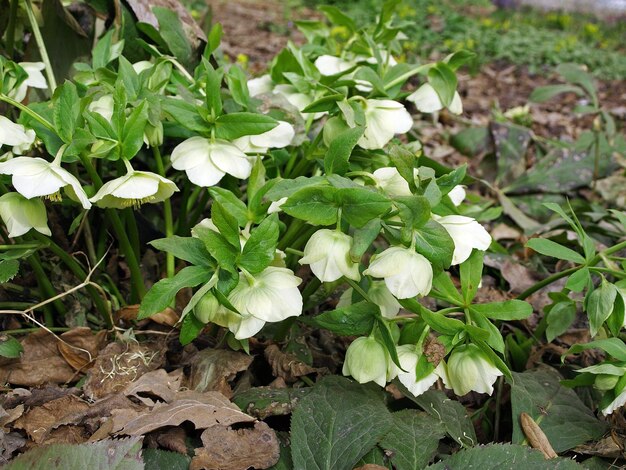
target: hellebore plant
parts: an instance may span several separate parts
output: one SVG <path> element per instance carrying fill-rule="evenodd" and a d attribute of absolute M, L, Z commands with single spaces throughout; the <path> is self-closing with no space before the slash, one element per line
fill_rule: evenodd
<path fill-rule="evenodd" d="M 17 116 L 0 119 L 0 142 L 22 156 L 6 155 L 0 169 L 18 192 L 10 193 L 4 177 L 0 214 L 11 237 L 28 236 L 48 245 L 78 275 L 86 270 L 51 240 L 45 211 L 50 211 L 80 227 L 88 257 L 93 264 L 105 255 L 110 230 L 130 272 L 131 293 L 117 302 L 141 301 L 138 317 L 143 319 L 175 305 L 177 291 L 191 287 L 193 295 L 180 313 L 180 340 L 185 344 L 195 339 L 209 323 L 217 325 L 212 331 L 232 346 L 247 349 L 250 336 L 287 338 L 298 321 L 356 338 L 347 350 L 343 372 L 361 382 L 373 381 L 382 386 L 395 378 L 416 396 L 440 379 L 457 393 L 490 392 L 498 375 L 512 376 L 504 361 L 504 342 L 496 321 L 526 318 L 532 310 L 527 303 L 514 300 L 490 304 L 473 304 L 482 274 L 484 253 L 492 239 L 479 222 L 468 215 L 478 213 L 465 201 L 466 167 L 444 171 L 425 156 L 413 130 L 415 117 L 409 110 L 462 112 L 455 72 L 470 55 L 458 52 L 435 64 L 411 65 L 395 59 L 402 42 L 390 8 L 374 27 L 360 29 L 349 22 L 351 40 L 340 46 L 329 32 L 338 16 L 306 31 L 315 48 L 287 46 L 272 62 L 267 75 L 250 79 L 238 66 L 227 63 L 216 48 L 221 30 L 217 26 L 210 34 L 211 40 L 193 70 L 159 46 L 148 46 L 152 59 L 133 64 L 123 56 L 123 42 L 113 43 L 113 30 L 99 39 L 90 64 L 79 64 L 75 82 L 67 81 L 52 91 L 49 102 L 26 106 L 19 101 L 22 86 L 42 86 L 37 74 L 3 58 L 4 83 L 0 99 L 11 106 Z M 149 243 L 166 254 L 164 276 L 146 294 L 140 263 L 145 251 L 140 242 L 140 226 L 144 232 L 163 234 Z M 110 323 L 109 307 L 99 292 L 90 293 L 105 322 Z M 315 314 L 317 302 L 342 296 L 336 309 Z M 109 293 L 120 291 L 104 274 L 99 280 Z M 431 295 L 435 312 L 418 301 Z M 407 82 L 411 77 L 421 83 L 415 92 Z M 436 343 L 441 354 L 433 355 L 426 350 Z M 460 277 L 460 292 L 449 275 Z"/>

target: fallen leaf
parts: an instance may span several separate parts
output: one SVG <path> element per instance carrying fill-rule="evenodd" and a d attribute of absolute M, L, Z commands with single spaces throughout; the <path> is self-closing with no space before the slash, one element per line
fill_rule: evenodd
<path fill-rule="evenodd" d="M 3 405 L 7 408 L 12 408 L 20 404 L 22 404 L 27 407 L 34 407 L 39 406 L 50 401 L 70 394 L 74 395 L 78 394 L 79 390 L 73 387 L 69 388 L 64 388 L 54 385 L 48 385 L 42 388 L 33 388 L 29 390 L 21 388 L 14 389 L 8 393 Z"/>
<path fill-rule="evenodd" d="M 201 437 L 204 447 L 197 449 L 190 465 L 190 470 L 210 469 L 231 470 L 240 470 L 252 467 L 259 469 L 267 469 L 277 463 L 280 457 L 280 447 L 274 431 L 264 422 L 260 421 L 255 423 L 253 428 L 247 428 L 234 430 L 228 427 L 215 426 L 207 429 L 202 433 Z"/>
<path fill-rule="evenodd" d="M 174 309 L 167 307 L 167 308 L 150 316 L 149 320 L 159 324 L 174 327 L 178 322 L 180 318 Z M 136 321 L 140 304 L 131 305 L 125 306 L 116 311 L 114 315 L 116 322 L 123 321 L 127 323 Z"/>
<path fill-rule="evenodd" d="M 14 432 L 7 433 L 2 429 L 0 427 L 0 465 L 6 464 L 11 458 L 13 453 L 17 450 L 22 448 L 28 442 L 25 438 Z"/>
<path fill-rule="evenodd" d="M 299 377 L 318 372 L 320 372 L 320 369 L 314 368 L 300 361 L 293 355 L 282 352 L 277 345 L 273 344 L 265 348 L 265 356 L 272 369 L 274 376 L 281 377 L 287 382 L 295 382 Z"/>
<path fill-rule="evenodd" d="M 163 369 L 158 369 L 146 373 L 130 384 L 124 389 L 123 394 L 129 397 L 134 397 L 146 405 L 150 407 L 154 406 L 156 402 L 153 397 L 161 401 L 169 403 L 175 399 L 176 393 L 180 388 L 182 377 L 182 370 L 175 371 L 169 374 Z"/>
<path fill-rule="evenodd" d="M 228 382 L 234 379 L 237 373 L 248 369 L 254 358 L 252 356 L 239 352 L 220 349 L 205 349 L 200 351 L 190 359 L 191 367 L 188 382 L 188 388 L 199 392 L 210 391 L 218 391 L 228 398 L 232 397 L 232 390 Z"/>
<path fill-rule="evenodd" d="M 23 404 L 17 406 L 6 411 L 0 406 L 0 428 L 4 427 L 9 424 L 12 423 L 22 416 L 24 412 L 24 408 L 25 408 Z"/>
<path fill-rule="evenodd" d="M 156 441 L 162 448 L 187 455 L 186 434 L 185 429 L 178 427 L 175 428 L 171 428 L 158 432 L 156 437 Z"/>
<path fill-rule="evenodd" d="M 532 447 L 542 452 L 547 460 L 558 457 L 545 434 L 531 416 L 524 412 L 520 414 L 520 423 L 525 436 Z"/>
<path fill-rule="evenodd" d="M 205 429 L 216 425 L 227 426 L 237 423 L 256 421 L 255 419 L 242 412 L 224 396 L 217 392 L 207 392 L 202 394 L 197 394 L 192 398 L 179 398 L 171 403 L 158 403 L 152 409 L 139 413 L 123 425 L 122 429 L 115 429 L 115 432 L 128 435 L 142 435 L 160 428 L 168 426 L 178 426 L 187 420 L 193 423 L 196 429 Z M 184 397 L 185 393 L 180 395 Z"/>
<path fill-rule="evenodd" d="M 89 404 L 74 395 L 69 395 L 50 401 L 40 406 L 31 409 L 17 420 L 14 424 L 14 428 L 24 430 L 27 434 L 35 443 L 40 444 L 44 442 L 52 430 L 65 416 L 89 409 Z"/>
<path fill-rule="evenodd" d="M 76 371 L 80 371 L 84 370 L 93 362 L 97 355 L 99 350 L 103 347 L 106 341 L 107 332 L 103 329 L 94 335 L 91 329 L 86 327 L 78 327 L 62 334 L 61 337 L 65 342 L 58 341 L 57 346 L 59 351 L 68 364 Z"/>
<path fill-rule="evenodd" d="M 157 343 L 111 343 L 105 349 L 101 351 L 94 365 L 90 370 L 84 388 L 85 395 L 91 399 L 97 399 L 116 392 L 122 391 L 130 383 L 136 380 L 147 372 L 157 369 L 163 365 L 163 348 Z"/>

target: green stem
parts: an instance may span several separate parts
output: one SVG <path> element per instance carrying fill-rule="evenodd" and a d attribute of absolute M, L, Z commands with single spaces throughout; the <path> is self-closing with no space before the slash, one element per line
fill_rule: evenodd
<path fill-rule="evenodd" d="M 27 14 L 37 45 L 41 58 L 44 64 L 50 88 L 50 95 L 52 95 L 57 86 L 46 47 L 34 14 L 31 0 L 25 0 L 26 10 Z"/>
<path fill-rule="evenodd" d="M 19 0 L 11 0 L 9 16 L 6 35 L 6 47 L 8 58 L 12 59 L 14 54 L 15 32 L 16 19 L 17 15 Z"/>
<path fill-rule="evenodd" d="M 19 329 L 7 330 L 3 331 L 3 334 L 11 335 L 24 334 L 34 332 L 41 330 L 38 326 L 34 328 L 23 328 Z M 47 330 L 54 332 L 66 332 L 71 330 L 73 328 L 65 327 L 50 327 L 46 326 Z"/>
<path fill-rule="evenodd" d="M 35 274 L 38 283 L 40 287 L 40 291 L 48 298 L 55 297 L 56 293 L 45 271 L 42 266 L 38 255 L 35 253 L 28 258 L 28 260 Z M 54 324 L 54 316 L 48 304 L 43 307 L 44 313 L 44 323 L 48 328 Z M 64 316 L 66 312 L 65 306 L 63 304 L 59 299 L 51 303 L 60 315 Z"/>
<path fill-rule="evenodd" d="M 0 101 L 3 101 L 19 109 L 23 112 L 27 114 L 45 127 L 56 135 L 58 134 L 54 126 L 48 121 L 40 115 L 21 103 L 1 93 L 0 94 Z"/>
<path fill-rule="evenodd" d="M 173 221 L 171 199 L 167 199 L 163 202 L 164 206 L 164 211 L 165 233 L 167 238 L 174 236 L 174 226 Z M 165 170 L 162 156 L 158 146 L 152 146 L 153 153 L 156 163 L 158 172 L 160 176 L 165 177 Z M 168 278 L 174 277 L 175 272 L 175 259 L 172 253 L 168 252 L 166 255 L 166 269 Z"/>
<path fill-rule="evenodd" d="M 124 223 L 125 227 L 127 231 L 132 248 L 135 253 L 140 253 L 140 247 L 139 234 L 134 212 L 132 208 L 128 208 L 123 211 Z"/>
<path fill-rule="evenodd" d="M 287 253 L 294 254 L 298 256 L 302 257 L 304 256 L 304 252 L 300 250 L 293 249 L 289 247 L 287 247 L 284 251 Z"/>
<path fill-rule="evenodd" d="M 344 278 L 351 287 L 360 295 L 366 300 L 371 303 L 375 304 L 366 292 L 362 289 L 358 283 L 351 279 L 347 278 L 344 275 Z"/>
<path fill-rule="evenodd" d="M 50 239 L 39 233 L 34 231 L 33 236 L 42 242 L 45 241 L 49 244 L 48 248 L 57 256 L 61 259 L 61 260 L 80 281 L 85 281 L 87 274 L 78 262 L 65 250 L 55 243 Z M 110 310 L 106 302 L 95 287 L 88 285 L 86 288 L 96 308 L 105 321 L 109 328 L 113 327 Z M 57 294 L 53 290 L 52 295 L 45 293 L 51 297 Z"/>
<path fill-rule="evenodd" d="M 10 250 L 33 249 L 37 249 L 46 246 L 39 243 L 21 243 L 19 244 L 6 244 L 0 245 L 0 251 Z"/>

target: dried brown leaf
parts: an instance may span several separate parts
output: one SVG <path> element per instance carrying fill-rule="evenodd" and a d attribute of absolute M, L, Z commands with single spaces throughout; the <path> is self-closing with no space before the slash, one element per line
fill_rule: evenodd
<path fill-rule="evenodd" d="M 524 412 L 520 414 L 520 423 L 523 431 L 528 441 L 532 447 L 542 452 L 547 460 L 549 459 L 558 457 L 545 434 L 539 426 L 528 413 Z"/>
<path fill-rule="evenodd" d="M 12 423 L 22 416 L 24 412 L 24 407 L 23 403 L 7 411 L 4 410 L 4 408 L 0 407 L 0 428 Z"/>
<path fill-rule="evenodd" d="M 27 440 L 18 434 L 13 432 L 7 433 L 4 430 L 0 429 L 0 465 L 6 464 L 12 456 L 15 451 L 23 447 L 27 442 Z"/>
<path fill-rule="evenodd" d="M 12 391 L 7 394 L 7 398 L 4 403 L 5 408 L 11 408 L 21 404 L 27 407 L 34 407 L 39 406 L 50 401 L 70 394 L 75 395 L 79 393 L 78 389 L 73 387 L 69 388 L 62 388 L 56 385 L 48 385 L 42 388 L 33 388 L 29 390 L 22 388 L 13 389 Z"/>
<path fill-rule="evenodd" d="M 293 355 L 282 352 L 277 345 L 272 344 L 265 349 L 265 356 L 272 369 L 274 376 L 281 377 L 287 382 L 295 382 L 299 377 L 318 372 L 320 372 L 320 369 L 314 368 L 300 361 Z"/>
<path fill-rule="evenodd" d="M 94 335 L 91 329 L 84 327 L 78 327 L 62 334 L 61 337 L 65 342 L 58 341 L 57 345 L 59 352 L 70 366 L 77 371 L 83 371 L 94 361 L 100 349 L 105 346 L 107 332 L 103 329 Z"/>
<path fill-rule="evenodd" d="M 192 398 L 180 398 L 168 404 L 157 403 L 153 409 L 142 412 L 124 424 L 123 429 L 117 430 L 120 434 L 133 435 L 142 435 L 160 428 L 168 426 L 177 426 L 186 421 L 193 423 L 196 429 L 205 429 L 216 425 L 227 426 L 237 423 L 256 421 L 251 417 L 245 414 L 235 405 L 218 392 L 205 392 L 200 400 Z"/>
<path fill-rule="evenodd" d="M 228 398 L 231 398 L 233 393 L 229 381 L 233 380 L 238 372 L 247 370 L 253 360 L 252 356 L 239 352 L 217 349 L 205 349 L 200 351 L 191 358 L 191 370 L 188 381 L 188 388 L 199 392 L 210 391 L 218 391 Z"/>
<path fill-rule="evenodd" d="M 182 377 L 182 370 L 175 371 L 169 374 L 163 369 L 156 369 L 158 370 L 147 372 L 135 381 L 129 384 L 123 391 L 124 395 L 136 398 L 147 406 L 154 406 L 155 402 L 152 397 L 159 399 L 159 401 L 170 402 L 174 400 L 177 392 L 180 388 Z"/>
<path fill-rule="evenodd" d="M 280 455 L 279 443 L 274 432 L 266 423 L 260 421 L 255 423 L 253 428 L 235 430 L 227 427 L 216 426 L 206 429 L 201 436 L 204 447 L 197 449 L 190 465 L 190 470 L 210 469 L 231 470 L 240 470 L 252 467 L 259 469 L 269 468 L 278 462 Z"/>
<path fill-rule="evenodd" d="M 185 429 L 178 427 L 172 428 L 162 431 L 157 431 L 156 441 L 162 448 L 183 454 L 187 454 L 186 436 Z"/>

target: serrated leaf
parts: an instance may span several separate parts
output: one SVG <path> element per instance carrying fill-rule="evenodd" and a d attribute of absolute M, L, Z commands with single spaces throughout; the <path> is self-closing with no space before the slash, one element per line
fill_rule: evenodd
<path fill-rule="evenodd" d="M 342 188 L 338 190 L 336 199 L 342 208 L 342 215 L 348 223 L 358 228 L 365 226 L 369 221 L 382 215 L 389 210 L 391 206 L 391 202 L 386 196 L 368 189 L 367 188 Z"/>
<path fill-rule="evenodd" d="M 137 318 L 142 319 L 161 311 L 170 305 L 178 291 L 186 287 L 194 287 L 200 284 L 208 281 L 213 272 L 202 266 L 189 266 L 180 270 L 174 277 L 162 280 L 153 285 L 144 298 L 140 306 Z"/>
<path fill-rule="evenodd" d="M 53 117 L 55 127 L 59 135 L 65 143 L 70 143 L 72 140 L 80 112 L 79 99 L 76 87 L 72 82 L 67 81 L 55 90 L 55 95 Z"/>
<path fill-rule="evenodd" d="M 13 337 L 2 334 L 0 337 L 0 356 L 8 358 L 18 358 L 23 351 L 23 347 L 19 341 Z"/>
<path fill-rule="evenodd" d="M 153 6 L 152 11 L 157 18 L 159 23 L 159 31 L 160 35 L 167 45 L 170 51 L 181 63 L 187 67 L 191 67 L 192 57 L 192 47 L 186 35 L 181 21 L 179 15 L 175 10 L 168 8 Z"/>
<path fill-rule="evenodd" d="M 507 300 L 509 301 L 498 302 L 494 302 L 483 304 L 476 304 L 471 306 L 470 309 L 492 319 L 505 321 L 520 320 L 525 319 L 532 314 L 533 310 L 532 306 L 528 303 L 521 300 Z"/>
<path fill-rule="evenodd" d="M 215 201 L 211 207 L 211 219 L 217 228 L 219 233 L 233 246 L 239 249 L 241 244 L 240 239 L 240 233 L 238 223 L 235 217 L 227 211 L 224 208 L 219 201 Z"/>
<path fill-rule="evenodd" d="M 289 215 L 306 221 L 314 225 L 330 225 L 336 223 L 338 211 L 335 199 L 337 189 L 330 186 L 313 186 L 300 189 L 291 195 L 280 208 Z"/>
<path fill-rule="evenodd" d="M 253 274 L 260 272 L 266 268 L 274 258 L 279 234 L 278 217 L 274 214 L 266 219 L 256 228 L 252 232 L 250 237 L 246 242 L 238 262 L 238 265 Z"/>
<path fill-rule="evenodd" d="M 18 273 L 20 264 L 18 260 L 14 259 L 4 259 L 0 261 L 0 283 L 5 283 L 9 281 L 15 277 Z"/>
<path fill-rule="evenodd" d="M 167 238 L 159 239 L 149 242 L 152 246 L 159 250 L 172 254 L 177 258 L 187 261 L 195 265 L 211 267 L 211 257 L 204 244 L 200 239 L 193 237 L 187 237 L 173 236 Z"/>
<path fill-rule="evenodd" d="M 141 104 L 132 111 L 126 120 L 123 127 L 121 148 L 122 150 L 122 156 L 128 159 L 134 157 L 143 145 L 144 133 L 148 118 L 147 108 L 144 101 Z"/>
<path fill-rule="evenodd" d="M 526 446 L 506 444 L 491 444 L 462 450 L 440 462 L 427 467 L 428 470 L 446 470 L 451 469 L 474 468 L 484 470 L 518 470 L 521 464 L 525 470 L 579 470 L 583 468 L 572 460 L 564 458 L 558 458 L 546 460 L 542 452 Z"/>
<path fill-rule="evenodd" d="M 77 470 L 94 469 L 117 470 L 143 470 L 144 466 L 141 456 L 142 437 L 133 437 L 126 439 L 107 439 L 93 443 L 77 444 L 54 444 L 47 446 L 36 447 L 16 458 L 4 467 L 7 470 Z"/>
<path fill-rule="evenodd" d="M 570 300 L 565 302 L 559 302 L 553 306 L 547 314 L 546 319 L 547 323 L 546 334 L 546 339 L 551 343 L 554 339 L 567 331 L 573 322 L 576 316 L 576 304 Z"/>
<path fill-rule="evenodd" d="M 369 334 L 373 327 L 379 312 L 379 307 L 366 301 L 361 301 L 346 307 L 324 312 L 312 318 L 310 322 L 317 326 L 334 332 L 340 335 L 351 336 Z"/>
<path fill-rule="evenodd" d="M 257 135 L 271 130 L 277 126 L 278 122 L 272 117 L 255 113 L 241 112 L 226 114 L 218 117 L 215 122 L 215 134 L 218 138 L 230 141 L 246 135 Z"/>
<path fill-rule="evenodd" d="M 512 442 L 518 444 L 524 442 L 524 435 L 519 422 L 519 417 L 522 412 L 528 413 L 540 426 L 554 449 L 558 453 L 563 452 L 592 439 L 598 439 L 603 435 L 607 428 L 606 424 L 595 417 L 572 389 L 564 387 L 560 384 L 561 375 L 550 367 L 521 373 L 513 373 L 514 382 L 511 386 L 511 397 L 513 420 L 513 433 Z"/>
<path fill-rule="evenodd" d="M 364 131 L 364 127 L 350 128 L 336 136 L 331 142 L 324 158 L 324 169 L 327 174 L 331 174 L 335 173 L 341 175 L 345 174 L 349 168 L 349 159 L 353 150 Z"/>
<path fill-rule="evenodd" d="M 188 315 L 183 318 L 179 335 L 179 339 L 180 343 L 184 346 L 190 343 L 197 338 L 200 333 L 204 328 L 205 324 L 199 320 L 194 314 Z"/>
<path fill-rule="evenodd" d="M 235 246 L 229 243 L 225 237 L 219 233 L 207 227 L 196 226 L 194 229 L 194 234 L 201 239 L 210 255 L 215 259 L 221 268 L 228 270 L 234 270 L 237 257 L 240 253 L 240 246 Z"/>
<path fill-rule="evenodd" d="M 355 230 L 353 234 L 353 243 L 350 252 L 350 257 L 354 262 L 358 262 L 362 256 L 372 244 L 379 234 L 381 229 L 381 220 L 377 218 L 374 218 L 361 228 Z"/>
<path fill-rule="evenodd" d="M 572 354 L 576 354 L 589 349 L 601 349 L 619 361 L 626 361 L 626 344 L 621 340 L 617 338 L 608 338 L 593 341 L 583 344 L 576 344 L 570 347 L 567 352 L 563 355 L 562 360 L 568 355 Z"/>
<path fill-rule="evenodd" d="M 342 377 L 332 376 L 323 379 L 315 385 L 312 391 L 302 399 L 293 414 L 291 422 L 291 445 L 294 468 L 301 470 L 328 470 L 352 468 L 385 434 L 392 424 L 391 415 L 385 406 L 380 388 L 371 384 L 361 385 Z"/>
<path fill-rule="evenodd" d="M 142 455 L 145 469 L 156 470 L 188 470 L 191 459 L 189 456 L 176 452 L 167 451 L 159 449 L 154 449 L 148 448 L 143 450 Z"/>
<path fill-rule="evenodd" d="M 473 250 L 469 258 L 460 265 L 461 291 L 466 305 L 470 305 L 476 294 L 482 278 L 483 262 L 483 252 L 478 250 Z"/>
<path fill-rule="evenodd" d="M 609 317 L 613 311 L 615 299 L 617 294 L 617 289 L 614 285 L 603 279 L 601 284 L 598 288 L 588 293 L 587 298 L 586 306 L 589 319 L 590 331 L 592 338 L 596 335 L 602 325 Z"/>
<path fill-rule="evenodd" d="M 394 467 L 398 470 L 413 470 L 426 467 L 436 453 L 440 439 L 445 436 L 445 429 L 441 421 L 425 413 L 421 413 L 415 410 L 406 409 L 392 414 L 393 425 L 391 429 L 379 443 L 382 448 L 389 452 Z"/>
<path fill-rule="evenodd" d="M 429 69 L 428 74 L 428 78 L 429 82 L 433 87 L 439 96 L 444 107 L 449 106 L 453 100 L 457 85 L 457 77 L 451 67 L 443 63 L 438 63 Z"/>
<path fill-rule="evenodd" d="M 217 201 L 232 215 L 236 218 L 240 227 L 244 227 L 248 221 L 248 214 L 246 205 L 241 200 L 237 198 L 233 192 L 223 188 L 213 187 L 208 189 L 211 196 Z"/>
<path fill-rule="evenodd" d="M 454 242 L 445 228 L 440 224 L 433 220 L 429 220 L 425 225 L 414 231 L 416 251 L 428 259 L 436 269 L 444 269 L 449 267 L 451 263 L 454 250 Z"/>
<path fill-rule="evenodd" d="M 564 260 L 571 261 L 582 265 L 585 261 L 584 257 L 578 253 L 549 239 L 537 238 L 533 238 L 527 242 L 526 246 L 541 254 Z"/>

